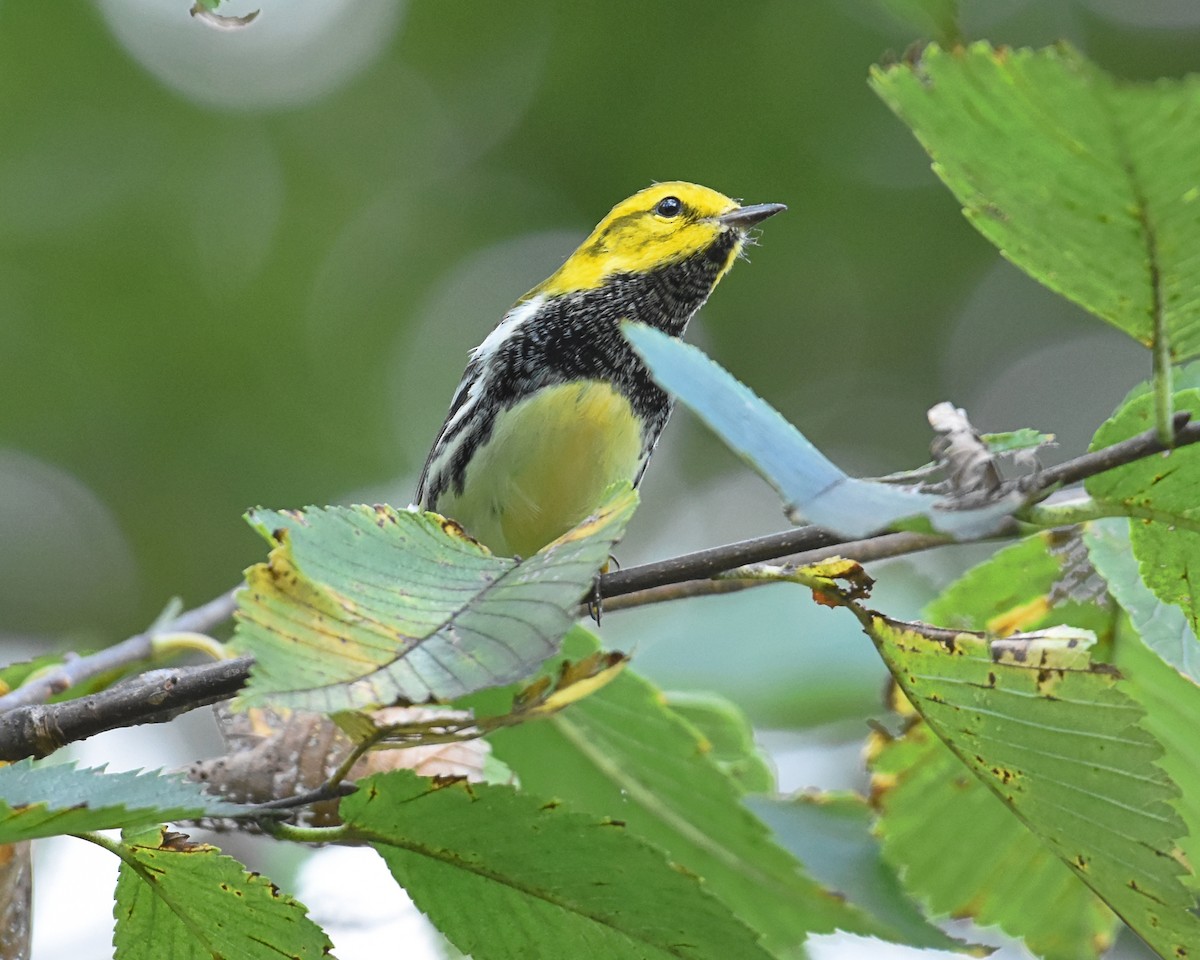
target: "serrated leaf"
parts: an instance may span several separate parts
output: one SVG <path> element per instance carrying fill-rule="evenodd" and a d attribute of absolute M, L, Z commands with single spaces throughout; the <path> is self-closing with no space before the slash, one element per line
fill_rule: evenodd
<path fill-rule="evenodd" d="M 1200 243 L 1200 184 L 1193 161 L 1200 146 L 1200 78 L 1144 84 L 1118 82 L 1065 45 L 1036 51 L 999 49 L 980 43 L 949 51 L 930 45 L 916 63 L 902 63 L 872 71 L 873 89 L 913 131 L 934 160 L 934 169 L 963 205 L 968 220 L 1018 267 L 1146 345 L 1164 336 L 1175 360 L 1200 352 L 1200 285 L 1192 258 Z"/>
<path fill-rule="evenodd" d="M 1114 649 L 1113 662 L 1128 679 L 1128 687 L 1134 691 L 1147 713 L 1141 724 L 1160 741 L 1166 751 L 1159 764 L 1179 787 L 1182 794 L 1175 804 L 1188 827 L 1188 835 L 1180 840 L 1186 862 L 1193 865 L 1200 863 L 1200 739 L 1195 734 L 1200 728 L 1200 688 L 1165 662 L 1137 636 L 1131 636 L 1121 623 Z M 1194 872 L 1182 878 L 1194 890 L 1200 890 L 1200 878 Z"/>
<path fill-rule="evenodd" d="M 954 939 L 926 919 L 900 883 L 895 870 L 882 858 L 879 842 L 872 833 L 872 812 L 864 797 L 850 793 L 803 794 L 788 798 L 752 797 L 747 804 L 772 828 L 780 843 L 809 865 L 819 880 L 897 932 L 904 942 L 914 947 L 967 952 L 976 956 L 987 956 L 991 949 L 971 946 Z"/>
<path fill-rule="evenodd" d="M 619 538 L 636 504 L 636 495 L 628 486 L 616 494 L 597 514 L 525 561 L 495 557 L 436 515 L 369 507 L 311 508 L 300 513 L 252 512 L 250 522 L 276 544 L 268 562 L 251 568 L 239 597 L 237 641 L 257 659 L 243 702 L 254 705 L 268 700 L 306 709 L 333 712 L 403 702 L 445 700 L 527 676 L 554 651 L 575 618 L 576 606 Z"/>
<path fill-rule="evenodd" d="M 1163 455 L 1148 457 L 1089 478 L 1084 483 L 1089 494 L 1098 500 L 1120 504 L 1144 518 L 1130 527 L 1130 537 L 1144 583 L 1162 600 L 1181 608 L 1194 633 L 1200 624 L 1200 445 L 1189 445 Z M 1097 430 L 1090 449 L 1101 449 L 1152 427 L 1155 420 L 1154 399 L 1146 383 L 1132 392 L 1116 413 Z M 1176 382 L 1182 389 L 1174 393 L 1174 409 L 1200 411 L 1200 364 L 1192 364 L 1177 371 Z"/>
<path fill-rule="evenodd" d="M 863 621 L 906 697 L 962 762 L 1148 943 L 1165 954 L 1200 941 L 1200 920 L 1192 911 L 1196 901 L 1179 879 L 1188 872 L 1178 846 L 1187 829 L 1172 804 L 1180 792 L 1157 763 L 1164 753 L 1159 743 L 1139 725 L 1144 710 L 1118 688 L 1116 671 L 1091 663 L 1081 633 L 1015 636 L 995 645 L 979 634 L 937 630 L 869 614 Z"/>
<path fill-rule="evenodd" d="M 1200 741 L 1191 732 L 1200 728 L 1200 691 L 1148 648 L 1146 642 L 1126 628 L 1124 619 L 1108 605 L 1108 595 L 1091 593 L 1093 602 L 1072 602 L 1072 591 L 1062 587 L 1082 577 L 1073 536 L 1051 531 L 1033 536 L 1004 549 L 953 584 L 924 612 L 924 619 L 957 627 L 1002 632 L 1013 629 L 1035 630 L 1060 622 L 1097 631 L 1105 647 L 1112 650 L 1109 658 L 1125 678 L 1119 685 L 1147 710 L 1140 724 L 1167 749 L 1159 764 L 1183 791 L 1175 804 L 1188 826 L 1188 835 L 1179 840 L 1189 863 L 1200 863 Z M 1089 545 L 1122 520 L 1114 518 L 1088 524 L 1082 536 Z M 1175 608 L 1159 604 L 1159 615 L 1130 616 L 1134 626 L 1143 621 L 1158 630 Z M 1121 603 L 1123 591 L 1111 582 L 1112 595 Z M 1124 563 L 1133 566 L 1132 557 L 1125 557 Z M 1183 878 L 1196 884 L 1195 875 Z M 1143 597 L 1150 593 L 1142 586 Z"/>
<path fill-rule="evenodd" d="M 719 769 L 693 727 L 664 705 L 662 692 L 628 669 L 606 687 L 547 720 L 499 731 L 492 736 L 495 753 L 512 767 L 525 787 L 542 795 L 560 797 L 575 809 L 622 819 L 634 833 L 667 852 L 674 862 L 705 879 L 706 888 L 763 935 L 765 945 L 779 956 L 793 957 L 808 933 L 839 929 L 891 938 L 897 935 L 814 882 L 797 860 L 771 840 L 768 829 L 742 805 L 743 788 Z M 579 658 L 595 648 L 596 640 L 586 631 L 579 627 L 567 638 L 567 655 Z"/>
<path fill-rule="evenodd" d="M 982 438 L 991 453 L 1000 454 L 1034 450 L 1046 446 L 1055 442 L 1055 435 L 1041 432 L 1032 428 L 1020 428 L 1012 431 L 982 434 Z"/>
<path fill-rule="evenodd" d="M 936 916 L 972 918 L 978 925 L 996 925 L 1013 937 L 1021 937 L 1031 952 L 1048 960 L 1094 960 L 1113 943 L 1120 921 L 1033 832 L 1026 828 L 980 780 L 966 772 L 960 760 L 923 723 L 917 722 L 901 737 L 874 750 L 870 763 L 873 779 L 872 801 L 879 813 L 877 828 L 886 861 L 902 873 L 905 887 Z"/>
<path fill-rule="evenodd" d="M 1021 503 L 1014 496 L 974 509 L 953 509 L 944 498 L 890 484 L 851 478 L 837 467 L 780 414 L 696 348 L 651 327 L 626 321 L 622 323 L 622 332 L 645 361 L 657 383 L 685 405 L 781 494 L 791 515 L 801 514 L 806 521 L 852 539 L 876 533 L 905 518 L 925 517 L 937 531 L 962 539 L 984 536 L 997 528 Z"/>
<path fill-rule="evenodd" d="M 979 779 L 966 774 L 959 759 L 920 722 L 899 739 L 880 747 L 871 761 L 875 800 L 881 814 L 879 826 L 887 858 L 902 868 L 906 885 L 940 915 L 970 916 L 981 924 L 995 924 L 1012 936 L 1022 938 L 1031 951 L 1050 960 L 1086 960 L 1102 953 L 1113 942 L 1119 922 L 1102 901 L 1074 876 L 1074 872 Z M 1107 631 L 1113 620 L 1109 610 L 1074 598 L 1079 577 L 1076 543 L 1071 534 L 1042 532 L 1004 548 L 951 584 L 922 614 L 924 620 L 954 628 L 983 629 L 1001 636 L 1018 631 L 1033 631 L 1064 623 L 1094 631 Z"/>
<path fill-rule="evenodd" d="M 404 772 L 375 776 L 342 803 L 342 816 L 355 832 L 378 850 L 399 883 L 455 946 L 479 960 L 522 960 L 546 951 L 561 957 L 602 957 L 617 960 L 726 960 L 731 957 L 770 960 L 752 932 L 690 875 L 671 866 L 657 850 L 637 838 L 619 822 L 568 811 L 565 807 L 501 786 L 469 786 L 460 782 L 436 786 Z"/>
<path fill-rule="evenodd" d="M 125 838 L 115 849 L 122 860 L 116 890 L 114 943 L 117 960 L 208 960 L 215 957 L 261 960 L 320 958 L 328 956 L 332 945 L 321 929 L 308 917 L 305 906 L 283 892 L 261 874 L 247 872 L 242 864 L 209 845 L 191 843 L 184 835 L 156 829 Z"/>
<path fill-rule="evenodd" d="M 1132 624 L 1143 642 L 1167 663 L 1194 681 L 1200 680 L 1200 644 L 1192 627 L 1181 608 L 1158 598 L 1143 582 L 1132 548 L 1130 534 L 1130 521 L 1122 518 L 1109 518 L 1088 524 L 1084 536 L 1091 559 L 1106 582 L 1110 593 L 1128 614 Z"/>
<path fill-rule="evenodd" d="M 25 760 L 0 768 L 0 843 L 65 834 L 142 825 L 163 821 L 244 815 L 245 808 L 207 795 L 196 785 L 162 771 L 106 773 L 104 768 L 78 768 L 72 763 L 53 763 Z"/>

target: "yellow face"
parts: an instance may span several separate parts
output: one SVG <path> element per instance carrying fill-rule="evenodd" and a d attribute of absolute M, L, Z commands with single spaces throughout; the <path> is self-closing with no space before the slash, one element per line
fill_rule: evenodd
<path fill-rule="evenodd" d="M 741 229 L 720 222 L 717 218 L 739 209 L 739 204 L 730 198 L 703 186 L 681 181 L 654 184 L 616 205 L 558 271 L 531 292 L 550 295 L 601 286 L 608 277 L 620 273 L 639 273 L 682 260 L 709 248 L 723 231 L 734 230 L 738 235 L 725 267 L 731 264 L 741 247 Z"/>

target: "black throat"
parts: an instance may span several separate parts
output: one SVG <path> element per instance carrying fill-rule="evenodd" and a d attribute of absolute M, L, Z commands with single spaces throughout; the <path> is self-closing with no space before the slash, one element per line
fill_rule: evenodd
<path fill-rule="evenodd" d="M 464 418 L 439 440 L 448 441 L 463 431 L 475 434 L 470 443 L 461 444 L 438 488 L 426 491 L 428 502 L 434 503 L 448 482 L 461 491 L 469 452 L 490 437 L 496 418 L 504 410 L 540 388 L 583 380 L 600 380 L 609 383 L 627 398 L 642 423 L 643 458 L 648 457 L 669 417 L 673 401 L 656 384 L 619 329 L 620 320 L 642 321 L 677 337 L 707 299 L 728 262 L 738 237 L 728 230 L 710 248 L 678 262 L 643 274 L 620 274 L 609 277 L 601 287 L 548 298 L 489 358 L 485 392 L 491 402 L 475 418 Z M 467 368 L 466 378 L 485 375 L 476 358 Z M 467 402 L 468 393 L 460 390 L 461 401 Z"/>
<path fill-rule="evenodd" d="M 530 322 L 526 334 L 509 344 L 523 355 L 520 364 L 524 371 L 547 384 L 583 379 L 599 379 L 610 381 L 627 396 L 640 416 L 658 430 L 665 421 L 671 405 L 620 332 L 619 321 L 630 320 L 646 323 L 674 336 L 682 335 L 689 321 L 706 301 L 728 261 L 738 237 L 731 231 L 724 233 L 711 248 L 683 260 L 646 273 L 613 275 L 600 287 L 557 297 L 547 301 Z"/>

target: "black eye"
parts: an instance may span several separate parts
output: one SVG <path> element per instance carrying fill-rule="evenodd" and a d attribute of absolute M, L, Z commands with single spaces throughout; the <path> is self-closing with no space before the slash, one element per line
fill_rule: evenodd
<path fill-rule="evenodd" d="M 658 215 L 669 218 L 677 216 L 683 210 L 683 205 L 679 198 L 672 196 L 668 196 L 661 200 L 655 207 L 655 211 Z"/>

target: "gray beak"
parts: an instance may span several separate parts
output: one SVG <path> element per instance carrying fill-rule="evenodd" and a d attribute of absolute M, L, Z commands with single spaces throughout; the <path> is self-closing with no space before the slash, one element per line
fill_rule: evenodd
<path fill-rule="evenodd" d="M 787 209 L 786 205 L 779 203 L 765 203 L 740 207 L 716 218 L 724 226 L 732 226 L 742 230 L 747 230 L 769 217 Z"/>

